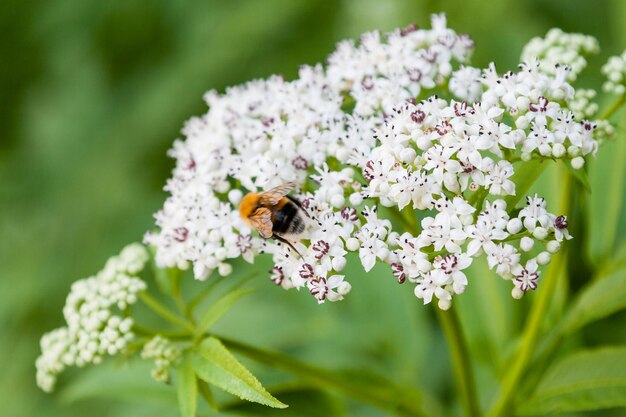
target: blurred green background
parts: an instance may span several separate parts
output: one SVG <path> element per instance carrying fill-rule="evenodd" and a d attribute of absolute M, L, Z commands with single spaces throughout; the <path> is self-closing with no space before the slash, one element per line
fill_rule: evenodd
<path fill-rule="evenodd" d="M 621 0 L 483 1 L 475 0 L 417 1 L 344 0 L 340 1 L 301 0 L 241 1 L 26 0 L 0 3 L 0 92 L 2 107 L 0 117 L 0 409 L 3 416 L 155 416 L 176 416 L 176 409 L 162 401 L 146 402 L 100 400 L 64 401 L 63 396 L 47 395 L 35 388 L 34 367 L 40 335 L 63 323 L 61 310 L 71 282 L 100 270 L 106 259 L 153 226 L 152 216 L 166 198 L 162 189 L 173 163 L 164 155 L 187 118 L 205 112 L 202 93 L 277 73 L 293 78 L 300 64 L 321 62 L 339 40 L 373 29 L 388 30 L 414 22 L 428 28 L 430 12 L 446 12 L 452 29 L 470 34 L 477 44 L 472 64 L 482 67 L 494 59 L 500 70 L 514 69 L 523 45 L 533 36 L 542 36 L 553 27 L 597 36 L 602 49 L 579 82 L 584 86 L 600 87 L 599 69 L 609 55 L 619 54 L 626 45 L 626 2 Z M 315 305 L 310 297 L 275 289 L 268 279 L 253 282 L 258 291 L 239 304 L 220 326 L 221 332 L 235 338 L 285 352 L 322 366 L 370 369 L 401 383 L 418 385 L 445 399 L 453 395 L 446 349 L 428 308 L 421 307 L 408 287 L 396 285 L 382 267 L 367 275 L 356 269 L 351 279 L 355 290 L 344 303 Z M 591 169 L 594 191 L 587 203 L 593 208 L 586 224 L 585 254 L 596 254 L 596 264 L 608 253 L 617 251 L 626 227 L 621 203 L 626 157 L 622 143 L 612 143 L 601 150 Z M 495 360 L 483 347 L 486 340 L 503 340 L 524 322 L 508 297 L 496 305 L 480 298 L 485 284 L 470 285 L 460 304 L 475 339 L 469 341 L 479 363 Z M 602 322 L 582 336 L 585 345 L 617 340 L 603 329 L 623 329 L 624 315 Z M 323 396 L 316 404 L 327 402 L 339 414 L 347 410 L 353 415 L 384 415 L 381 411 Z M 269 385 L 281 377 L 260 365 L 251 367 Z M 538 188 L 559 191 L 558 177 L 548 173 Z M 493 386 L 496 377 L 485 367 L 478 370 L 482 386 Z M 494 289 L 506 295 L 510 288 L 496 283 Z M 573 285 L 580 286 L 587 278 L 580 272 Z M 494 315 L 498 320 L 483 324 L 481 318 Z M 556 208 L 558 193 L 547 200 Z M 619 237 L 614 245 L 604 233 Z"/>

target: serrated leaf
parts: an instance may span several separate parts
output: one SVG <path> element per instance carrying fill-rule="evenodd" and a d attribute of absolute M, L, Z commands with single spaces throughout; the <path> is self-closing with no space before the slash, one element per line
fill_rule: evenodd
<path fill-rule="evenodd" d="M 210 337 L 202 341 L 198 353 L 193 355 L 193 366 L 195 371 L 199 378 L 226 391 L 243 399 L 276 408 L 283 408 L 288 407 L 268 393 L 261 384 L 223 345 L 217 338 Z"/>
<path fill-rule="evenodd" d="M 523 415 L 533 415 L 602 409 L 616 407 L 626 407 L 626 347 L 606 347 L 600 349 L 574 354 L 566 358 L 551 368 L 540 382 L 535 392 L 529 400 L 525 400 L 519 409 L 519 413 Z"/>
<path fill-rule="evenodd" d="M 595 280 L 579 293 L 578 298 L 574 301 L 563 322 L 563 333 L 569 333 L 591 322 L 605 317 L 622 309 L 626 308 L 626 269 L 619 269 L 613 271 L 606 276 Z"/>
<path fill-rule="evenodd" d="M 176 378 L 177 396 L 181 417 L 195 417 L 196 413 L 198 389 L 196 378 L 191 359 L 187 354 L 177 369 Z"/>
<path fill-rule="evenodd" d="M 202 335 L 232 307 L 234 303 L 244 296 L 253 291 L 249 288 L 242 288 L 229 292 L 220 298 L 215 302 L 209 306 L 202 316 L 197 327 L 196 334 L 198 335 Z"/>

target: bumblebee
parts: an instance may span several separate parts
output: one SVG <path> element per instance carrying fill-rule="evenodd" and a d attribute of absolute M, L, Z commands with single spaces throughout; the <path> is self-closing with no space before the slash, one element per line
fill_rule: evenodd
<path fill-rule="evenodd" d="M 287 194 L 296 187 L 296 183 L 290 182 L 278 186 L 267 191 L 259 193 L 252 192 L 247 194 L 242 200 L 239 207 L 240 214 L 246 223 L 252 228 L 256 229 L 261 237 L 268 239 L 273 238 L 280 242 L 285 243 L 300 255 L 296 248 L 288 239 L 300 239 L 305 231 L 309 215 L 297 199 Z"/>

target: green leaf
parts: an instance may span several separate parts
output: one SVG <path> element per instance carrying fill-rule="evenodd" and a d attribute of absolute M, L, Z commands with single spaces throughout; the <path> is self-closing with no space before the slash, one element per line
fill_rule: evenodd
<path fill-rule="evenodd" d="M 530 188 L 548 164 L 548 161 L 531 160 L 515 166 L 515 173 L 511 179 L 516 185 L 516 194 L 512 196 L 507 196 L 505 199 L 508 209 L 513 209 L 519 200 L 524 197 Z"/>
<path fill-rule="evenodd" d="M 266 391 L 257 379 L 229 352 L 217 338 L 210 337 L 202 341 L 198 353 L 194 355 L 193 363 L 195 371 L 199 378 L 226 391 L 243 399 L 276 408 L 284 408 L 288 406 L 279 401 Z"/>
<path fill-rule="evenodd" d="M 563 333 L 570 333 L 593 321 L 603 318 L 620 310 L 626 308 L 626 268 L 612 271 L 606 276 L 592 281 L 585 289 L 581 290 L 580 294 L 574 302 L 563 320 Z"/>
<path fill-rule="evenodd" d="M 199 337 L 203 334 L 228 311 L 233 305 L 237 301 L 244 296 L 252 292 L 252 288 L 242 288 L 229 292 L 220 298 L 210 306 L 207 309 L 202 316 L 197 327 L 196 333 Z"/>
<path fill-rule="evenodd" d="M 186 355 L 177 369 L 176 377 L 177 387 L 177 396 L 181 417 L 195 417 L 196 413 L 198 389 L 196 378 L 191 359 L 189 355 Z"/>
<path fill-rule="evenodd" d="M 518 412 L 523 415 L 531 415 L 591 410 L 615 407 L 626 407 L 626 347 L 605 347 L 600 349 L 573 354 L 552 367 L 538 385 L 536 390 L 529 400 L 524 400 Z"/>

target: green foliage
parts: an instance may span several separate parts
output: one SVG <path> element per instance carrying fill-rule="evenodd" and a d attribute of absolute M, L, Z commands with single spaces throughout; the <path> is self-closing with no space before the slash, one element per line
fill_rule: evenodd
<path fill-rule="evenodd" d="M 599 277 L 589 284 L 587 288 L 583 289 L 576 300 L 572 304 L 562 323 L 564 333 L 570 333 L 592 322 L 608 316 L 618 311 L 626 308 L 626 269 L 620 269 L 612 272 L 605 276 Z"/>
<path fill-rule="evenodd" d="M 275 398 L 265 390 L 258 380 L 229 352 L 219 340 L 213 337 L 209 337 L 201 342 L 198 352 L 193 355 L 193 368 L 199 378 L 226 391 L 243 399 L 276 408 L 285 408 L 287 406 Z"/>
<path fill-rule="evenodd" d="M 538 385 L 534 395 L 529 399 L 523 402 L 520 408 L 521 415 L 540 415 L 544 414 L 592 410 L 615 407 L 626 407 L 626 347 L 605 347 L 599 349 L 574 354 L 564 359 L 552 367 Z"/>
<path fill-rule="evenodd" d="M 192 360 L 190 355 L 185 355 L 185 356 L 181 363 L 177 368 L 176 373 L 177 396 L 181 417 L 195 417 L 197 404 L 198 390 L 198 386 Z"/>

